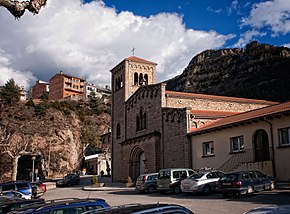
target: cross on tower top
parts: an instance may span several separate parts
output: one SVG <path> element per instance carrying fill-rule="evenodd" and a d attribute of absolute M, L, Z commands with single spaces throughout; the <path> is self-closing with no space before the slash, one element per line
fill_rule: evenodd
<path fill-rule="evenodd" d="M 131 50 L 133 57 L 135 54 L 135 50 L 137 49 L 133 46 L 132 50 Z"/>

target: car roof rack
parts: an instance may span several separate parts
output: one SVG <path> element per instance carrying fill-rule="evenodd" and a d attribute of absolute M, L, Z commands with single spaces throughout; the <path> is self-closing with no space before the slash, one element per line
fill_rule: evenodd
<path fill-rule="evenodd" d="M 60 205 L 68 205 L 77 203 L 92 202 L 101 201 L 105 201 L 104 199 L 96 198 L 85 198 L 81 199 L 77 198 L 64 198 L 62 199 L 56 199 L 45 201 L 43 202 L 45 203 L 34 203 L 31 207 L 30 205 L 25 207 L 25 210 L 31 209 L 36 211 L 40 209 L 47 208 L 45 207 L 50 207 Z"/>

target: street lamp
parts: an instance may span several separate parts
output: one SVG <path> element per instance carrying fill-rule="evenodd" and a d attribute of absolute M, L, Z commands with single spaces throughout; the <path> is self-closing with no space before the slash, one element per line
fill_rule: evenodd
<path fill-rule="evenodd" d="M 34 162 L 36 158 L 35 156 L 32 156 L 32 162 L 33 160 L 32 165 L 32 183 L 34 180 Z"/>

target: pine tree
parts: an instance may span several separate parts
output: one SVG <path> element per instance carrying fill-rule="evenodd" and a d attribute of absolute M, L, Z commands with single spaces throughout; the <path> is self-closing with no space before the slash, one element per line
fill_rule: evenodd
<path fill-rule="evenodd" d="M 2 100 L 4 104 L 14 104 L 18 102 L 19 102 L 21 94 L 20 91 L 21 93 L 20 87 L 15 83 L 14 79 L 9 79 L 6 84 L 1 88 L 0 93 L 0 97 Z"/>

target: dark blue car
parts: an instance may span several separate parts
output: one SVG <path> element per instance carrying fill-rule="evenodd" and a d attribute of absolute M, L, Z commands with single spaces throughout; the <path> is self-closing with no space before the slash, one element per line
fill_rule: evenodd
<path fill-rule="evenodd" d="M 33 188 L 30 182 L 22 181 L 12 181 L 10 182 L 0 183 L 0 194 L 4 194 L 4 193 L 13 191 L 15 190 L 20 192 L 26 195 L 26 196 L 30 196 L 30 198 L 32 197 L 33 189 Z"/>
<path fill-rule="evenodd" d="M 33 214 L 52 214 L 56 213 L 69 214 L 76 214 L 85 212 L 90 210 L 94 210 L 102 208 L 109 208 L 109 206 L 106 202 L 105 200 L 96 198 L 81 199 L 73 198 L 67 198 L 63 199 L 59 199 L 44 201 L 43 203 L 35 204 L 31 206 L 26 206 L 23 210 L 19 209 L 17 213 L 28 214 L 28 213 Z"/>
<path fill-rule="evenodd" d="M 263 190 L 273 190 L 275 186 L 275 181 L 273 177 L 269 176 L 266 175 L 259 171 L 255 170 L 249 170 L 245 171 L 240 171 L 228 173 L 221 177 L 219 181 L 218 189 L 217 189 L 219 193 L 223 194 L 224 198 L 230 195 L 251 195 L 255 192 L 257 192 Z"/>

